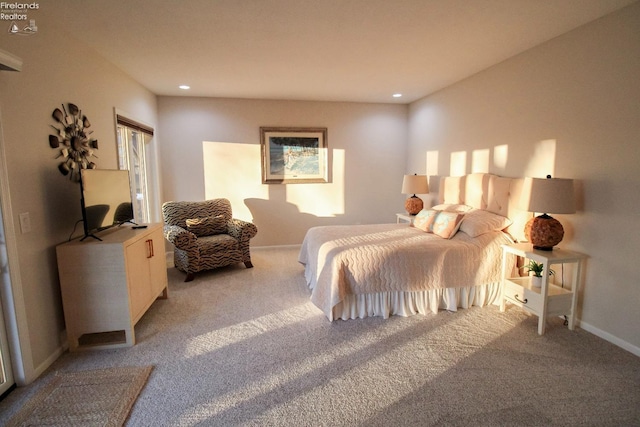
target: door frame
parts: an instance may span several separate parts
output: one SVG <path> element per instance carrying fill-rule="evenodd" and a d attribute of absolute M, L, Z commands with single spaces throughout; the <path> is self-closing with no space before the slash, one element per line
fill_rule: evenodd
<path fill-rule="evenodd" d="M 18 251 L 16 241 L 16 233 L 11 202 L 4 138 L 4 132 L 2 124 L 2 113 L 0 108 L 0 206 L 4 230 L 10 282 L 0 281 L 0 292 L 8 343 L 13 379 L 18 386 L 23 386 L 34 380 L 36 376 L 33 370 L 33 361 L 31 357 L 31 349 L 25 305 L 18 259 Z"/>

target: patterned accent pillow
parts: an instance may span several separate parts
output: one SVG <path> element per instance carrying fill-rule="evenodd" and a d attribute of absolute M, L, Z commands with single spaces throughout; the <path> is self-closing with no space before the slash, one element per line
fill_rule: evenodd
<path fill-rule="evenodd" d="M 423 231 L 427 232 L 431 232 L 431 226 L 433 222 L 438 211 L 431 209 L 423 209 L 416 215 L 413 222 L 413 226 Z"/>
<path fill-rule="evenodd" d="M 451 239 L 456 233 L 460 227 L 464 214 L 455 212 L 439 211 L 435 217 L 431 227 L 433 233 L 445 239 Z"/>
<path fill-rule="evenodd" d="M 227 221 L 222 214 L 217 216 L 210 216 L 202 218 L 197 218 L 187 219 L 186 222 L 187 230 L 199 237 L 227 233 Z"/>

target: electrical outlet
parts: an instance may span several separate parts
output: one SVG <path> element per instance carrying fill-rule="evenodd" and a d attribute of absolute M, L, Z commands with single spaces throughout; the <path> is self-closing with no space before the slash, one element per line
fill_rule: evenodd
<path fill-rule="evenodd" d="M 26 234 L 24 233 L 29 233 L 31 230 L 31 225 L 30 216 L 29 212 L 19 213 L 19 218 L 21 233 Z"/>

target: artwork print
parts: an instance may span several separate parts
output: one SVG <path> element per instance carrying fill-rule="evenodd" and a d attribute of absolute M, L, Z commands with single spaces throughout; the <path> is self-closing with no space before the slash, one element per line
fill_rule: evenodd
<path fill-rule="evenodd" d="M 262 166 L 262 183 L 323 183 L 328 182 L 327 161 L 327 128 L 270 128 L 262 127 L 261 132 Z"/>

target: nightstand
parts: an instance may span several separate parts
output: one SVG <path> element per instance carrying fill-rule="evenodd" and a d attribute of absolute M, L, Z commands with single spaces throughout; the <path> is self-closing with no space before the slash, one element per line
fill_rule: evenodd
<path fill-rule="evenodd" d="M 400 223 L 405 222 L 411 224 L 413 224 L 414 218 L 415 220 L 415 215 L 411 215 L 407 213 L 397 213 L 396 215 L 397 219 L 397 223 Z"/>
<path fill-rule="evenodd" d="M 538 316 L 538 335 L 543 335 L 545 331 L 546 317 L 551 316 L 567 316 L 569 330 L 573 330 L 575 326 L 578 291 L 581 286 L 581 272 L 586 255 L 576 252 L 555 248 L 551 251 L 534 250 L 530 243 L 502 245 L 502 278 L 500 310 L 504 312 L 507 302 L 520 307 Z M 506 268 L 508 256 L 518 256 L 544 264 L 541 287 L 534 287 L 531 282 L 531 277 L 509 277 Z M 561 280 L 561 284 L 549 283 L 549 270 L 552 265 L 561 265 L 560 269 L 564 270 L 564 264 L 572 264 L 572 272 L 571 289 L 565 288 Z M 559 268 L 554 268 L 557 276 Z"/>

